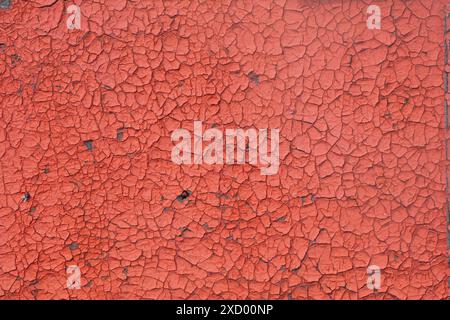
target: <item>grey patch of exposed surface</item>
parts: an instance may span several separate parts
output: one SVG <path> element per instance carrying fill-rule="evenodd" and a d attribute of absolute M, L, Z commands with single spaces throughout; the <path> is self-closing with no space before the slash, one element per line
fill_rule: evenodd
<path fill-rule="evenodd" d="M 203 226 L 204 229 L 208 231 L 212 230 L 214 228 L 212 228 L 207 224 L 209 223 L 204 223 Z"/>
<path fill-rule="evenodd" d="M 118 141 L 122 141 L 123 139 L 123 129 L 119 129 L 117 130 L 117 134 L 116 136 Z"/>
<path fill-rule="evenodd" d="M 304 195 L 303 197 L 302 195 L 301 200 L 302 205 L 304 205 L 306 201 L 306 197 Z"/>
<path fill-rule="evenodd" d="M 15 64 L 19 62 L 22 60 L 21 56 L 17 54 L 13 54 L 12 56 L 11 54 L 11 61 L 13 65 L 17 65 Z"/>
<path fill-rule="evenodd" d="M 33 286 L 39 284 L 39 280 L 37 279 L 35 279 L 31 281 L 30 284 L 31 285 Z"/>
<path fill-rule="evenodd" d="M 29 201 L 31 197 L 31 195 L 27 192 L 22 196 L 22 200 L 25 202 Z"/>
<path fill-rule="evenodd" d="M 0 0 L 0 9 L 6 9 L 10 8 L 11 4 L 11 0 Z"/>
<path fill-rule="evenodd" d="M 180 202 L 182 202 L 189 197 L 192 193 L 190 190 L 184 190 L 181 194 L 176 197 L 176 201 L 177 200 Z"/>
<path fill-rule="evenodd" d="M 181 232 L 180 233 L 179 237 L 183 237 L 185 233 L 191 231 L 188 227 L 181 227 L 177 229 Z"/>
<path fill-rule="evenodd" d="M 84 141 L 84 144 L 89 151 L 92 151 L 93 147 L 93 141 L 91 140 L 86 140 L 88 141 Z"/>
<path fill-rule="evenodd" d="M 260 82 L 260 80 L 259 75 L 252 71 L 248 74 L 249 79 L 253 82 L 257 84 L 261 83 Z"/>
<path fill-rule="evenodd" d="M 77 242 L 73 242 L 69 245 L 69 249 L 73 251 L 74 250 L 78 249 L 79 246 Z"/>

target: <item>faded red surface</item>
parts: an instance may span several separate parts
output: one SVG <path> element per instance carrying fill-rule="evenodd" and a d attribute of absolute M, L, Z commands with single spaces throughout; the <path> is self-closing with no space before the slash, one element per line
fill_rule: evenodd
<path fill-rule="evenodd" d="M 82 9 L 82 30 L 68 30 L 66 25 L 68 1 L 43 0 L 15 1 L 10 9 L 0 10 L 0 275 L 0 297 L 4 299 L 106 298 L 273 299 L 432 299 L 447 299 L 447 226 L 445 209 L 444 90 L 444 21 L 446 1 L 295 1 L 291 0 L 205 1 L 129 1 L 121 0 L 73 1 Z M 178 127 L 191 128 L 194 120 L 202 120 L 205 127 L 232 128 L 280 128 L 280 169 L 277 175 L 265 176 L 253 165 L 175 165 L 171 160 L 171 132 Z M 382 30 L 368 30 L 366 8 L 373 3 L 382 8 Z M 82 274 L 80 291 L 66 288 L 66 267 L 77 264 Z M 368 265 L 381 267 L 381 288 L 375 292 L 366 287 Z M 185 189 L 193 192 L 185 199 L 177 198 Z"/>

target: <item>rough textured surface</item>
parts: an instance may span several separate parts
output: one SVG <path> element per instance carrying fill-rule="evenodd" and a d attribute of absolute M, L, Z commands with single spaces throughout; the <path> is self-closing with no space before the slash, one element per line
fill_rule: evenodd
<path fill-rule="evenodd" d="M 46 0 L 14 1 L 10 9 L 0 10 L 0 295 L 2 299 L 99 298 L 241 298 L 298 299 L 311 298 L 442 299 L 447 297 L 447 228 L 445 212 L 444 89 L 444 32 L 445 1 L 331 1 L 257 0 L 201 1 L 111 0 L 73 1 L 82 8 L 81 30 L 68 30 L 66 25 L 68 1 Z M 175 128 L 192 126 L 193 120 L 202 120 L 207 127 L 280 128 L 280 169 L 277 175 L 261 176 L 258 168 L 250 165 L 201 165 L 179 166 L 172 163 L 170 134 Z M 367 30 L 365 13 L 369 4 L 379 4 L 383 17 L 381 30 Z M 66 289 L 66 267 L 77 264 L 82 272 L 81 290 Z M 381 267 L 381 288 L 374 292 L 366 287 L 368 265 Z"/>

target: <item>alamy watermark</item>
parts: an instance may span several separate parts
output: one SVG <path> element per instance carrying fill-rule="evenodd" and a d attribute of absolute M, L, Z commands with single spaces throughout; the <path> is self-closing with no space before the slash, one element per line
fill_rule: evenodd
<path fill-rule="evenodd" d="M 370 265 L 367 269 L 367 273 L 368 277 L 367 280 L 367 288 L 371 290 L 377 290 L 381 288 L 381 271 L 379 266 L 375 265 Z"/>
<path fill-rule="evenodd" d="M 70 30 L 75 29 L 81 29 L 81 8 L 78 6 L 73 4 L 69 6 L 68 5 L 66 13 L 70 15 L 69 16 L 66 21 L 67 28 Z"/>
<path fill-rule="evenodd" d="M 370 5 L 367 9 L 367 14 L 369 15 L 367 19 L 367 28 L 370 29 L 381 29 L 381 10 L 379 6 L 377 5 Z"/>
<path fill-rule="evenodd" d="M 81 272 L 79 267 L 75 265 L 70 265 L 72 266 L 68 266 L 66 271 L 67 275 L 67 288 L 70 289 L 80 289 L 81 287 Z"/>
<path fill-rule="evenodd" d="M 253 165 L 261 165 L 261 175 L 273 175 L 277 173 L 279 169 L 279 129 L 255 129 L 251 128 L 246 130 L 242 129 L 226 129 L 224 133 L 220 130 L 216 128 L 211 128 L 203 131 L 202 121 L 194 121 L 193 140 L 191 137 L 191 132 L 182 128 L 172 131 L 171 140 L 178 143 L 172 148 L 171 158 L 174 163 L 179 164 L 243 164 L 247 162 Z M 269 134 L 270 130 L 270 155 L 268 154 Z M 205 141 L 210 143 L 203 150 L 203 143 Z"/>

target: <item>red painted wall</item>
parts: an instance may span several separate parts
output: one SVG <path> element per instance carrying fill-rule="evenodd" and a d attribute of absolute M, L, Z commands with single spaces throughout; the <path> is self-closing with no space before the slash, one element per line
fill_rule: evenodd
<path fill-rule="evenodd" d="M 10 9 L 0 9 L 0 298 L 4 299 L 106 298 L 213 299 L 447 299 L 447 239 L 444 130 L 444 22 L 447 1 L 295 1 L 291 0 L 167 1 L 72 1 L 81 8 L 81 29 L 67 30 L 67 1 L 13 1 Z M 192 129 L 193 121 L 200 120 L 206 128 L 267 128 L 280 130 L 280 168 L 276 175 L 262 176 L 257 165 L 176 165 L 171 160 L 171 133 L 178 128 Z M 381 30 L 367 29 L 367 7 L 372 4 L 381 6 Z M 76 265 L 81 272 L 81 290 L 67 289 L 67 267 Z M 367 269 L 371 264 L 380 267 L 380 289 L 367 288 Z"/>

